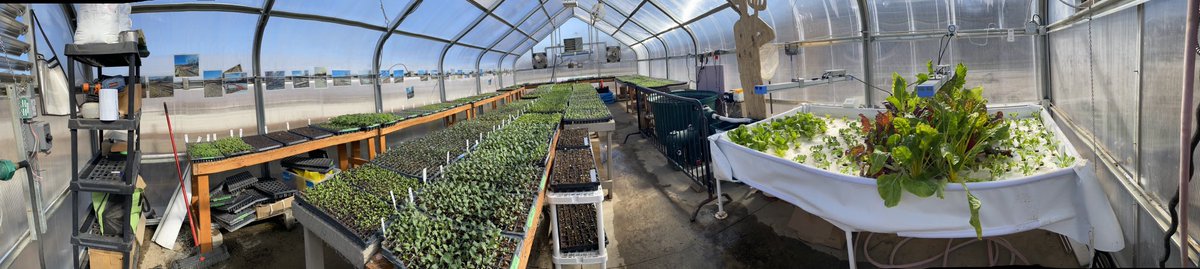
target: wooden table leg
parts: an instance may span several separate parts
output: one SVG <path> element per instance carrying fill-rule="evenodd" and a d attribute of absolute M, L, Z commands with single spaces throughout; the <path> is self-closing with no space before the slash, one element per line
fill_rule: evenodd
<path fill-rule="evenodd" d="M 379 153 L 387 152 L 386 151 L 387 147 L 388 149 L 386 135 L 382 135 L 380 136 L 379 137 Z"/>
<path fill-rule="evenodd" d="M 349 159 L 353 160 L 353 158 L 361 158 L 362 154 L 362 141 L 352 141 L 350 144 L 349 148 L 350 154 L 349 153 L 350 158 Z M 352 161 L 351 163 L 351 167 L 355 167 L 354 163 Z"/>
<path fill-rule="evenodd" d="M 346 144 L 341 144 L 337 146 L 339 165 L 339 169 L 344 170 L 348 170 L 350 165 L 349 161 L 351 157 Z"/>
<path fill-rule="evenodd" d="M 368 150 L 367 154 L 368 156 L 368 160 L 373 160 L 376 156 L 377 152 L 377 148 L 376 139 L 374 138 L 370 138 L 367 140 L 368 146 Z"/>
<path fill-rule="evenodd" d="M 198 225 L 196 233 L 197 240 L 200 244 L 200 249 L 201 253 L 205 253 L 211 251 L 212 247 L 212 239 L 209 190 L 209 175 L 193 176 L 193 191 L 196 192 L 197 200 L 197 207 Z"/>

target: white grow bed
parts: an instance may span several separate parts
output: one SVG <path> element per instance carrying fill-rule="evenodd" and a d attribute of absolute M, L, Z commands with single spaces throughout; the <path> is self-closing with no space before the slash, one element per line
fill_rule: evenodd
<path fill-rule="evenodd" d="M 967 223 L 970 215 L 963 187 L 957 184 L 946 185 L 945 199 L 917 197 L 905 191 L 898 206 L 886 208 L 878 193 L 875 179 L 842 174 L 780 158 L 732 143 L 724 132 L 709 137 L 712 153 L 714 174 L 717 179 L 728 180 L 735 178 L 746 184 L 793 204 L 836 225 L 848 233 L 862 231 L 881 233 L 894 233 L 904 237 L 927 238 L 975 238 L 975 229 Z M 1024 104 L 990 108 L 991 112 L 1002 111 L 1007 115 L 1015 113 L 1026 117 L 1039 110 L 1047 129 L 1060 141 L 1065 153 L 1076 158 L 1074 166 L 1043 171 L 1033 175 L 988 182 L 968 183 L 969 190 L 983 202 L 980 214 L 983 236 L 999 236 L 1037 229 L 1042 229 L 1057 233 L 1101 251 L 1120 251 L 1124 246 L 1123 236 L 1112 209 L 1093 173 L 1092 164 L 1081 158 L 1047 112 L 1038 105 Z M 804 105 L 772 118 L 803 112 L 840 117 L 856 118 L 860 113 L 873 119 L 878 109 L 858 109 L 813 105 Z"/>

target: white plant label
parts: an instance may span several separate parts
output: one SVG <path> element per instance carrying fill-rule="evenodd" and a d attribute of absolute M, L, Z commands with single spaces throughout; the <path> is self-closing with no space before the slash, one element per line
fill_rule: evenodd
<path fill-rule="evenodd" d="M 1008 29 L 1007 32 L 1007 36 L 1006 38 L 1007 42 L 1014 42 L 1015 40 L 1015 33 L 1013 29 Z"/>
<path fill-rule="evenodd" d="M 285 122 L 285 126 L 286 130 L 290 130 L 291 129 L 290 126 L 290 122 Z"/>
<path fill-rule="evenodd" d="M 398 207 L 398 205 L 396 201 L 396 198 L 394 194 L 394 191 L 389 191 L 390 195 L 391 195 L 391 199 L 394 207 Z"/>
<path fill-rule="evenodd" d="M 411 187 L 408 188 L 409 200 L 410 204 L 415 204 L 415 196 Z"/>
<path fill-rule="evenodd" d="M 387 230 L 385 220 L 382 216 L 380 219 L 381 225 L 382 230 L 386 231 Z M 386 237 L 386 232 L 384 236 Z"/>
<path fill-rule="evenodd" d="M 446 164 L 449 164 L 450 160 L 450 152 L 446 152 Z"/>
<path fill-rule="evenodd" d="M 428 168 L 423 168 L 422 173 L 422 182 L 426 184 L 428 184 L 427 169 Z"/>
<path fill-rule="evenodd" d="M 244 137 L 244 129 L 239 128 L 238 131 L 238 137 Z"/>

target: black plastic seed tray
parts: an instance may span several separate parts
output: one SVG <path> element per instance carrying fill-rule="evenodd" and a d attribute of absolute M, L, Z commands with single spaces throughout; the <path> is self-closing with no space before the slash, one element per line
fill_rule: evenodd
<path fill-rule="evenodd" d="M 254 183 L 252 187 L 273 200 L 277 200 L 293 196 L 298 192 L 295 188 L 284 183 L 280 180 L 268 180 Z"/>
<path fill-rule="evenodd" d="M 228 193 L 237 193 L 245 188 L 250 186 L 259 180 L 247 171 L 242 171 L 232 176 L 226 177 L 224 182 L 225 188 Z"/>
<path fill-rule="evenodd" d="M 289 146 L 305 142 L 309 140 L 307 137 L 295 134 L 291 132 L 287 131 L 279 131 L 266 134 L 265 137 L 273 140 L 284 145 L 285 146 Z"/>
<path fill-rule="evenodd" d="M 596 209 L 594 205 L 588 204 L 579 204 L 575 205 L 557 205 L 558 209 L 558 219 L 559 245 L 561 253 L 566 253 L 590 251 L 598 250 Z"/>
<path fill-rule="evenodd" d="M 560 131 L 556 147 L 558 150 L 575 149 L 583 149 L 590 148 L 590 134 L 587 129 L 571 129 L 567 130 Z"/>
<path fill-rule="evenodd" d="M 364 249 L 371 245 L 380 241 L 381 235 L 380 231 L 369 232 L 366 238 L 360 236 L 354 231 L 346 225 L 319 208 L 306 201 L 303 195 L 297 195 L 293 205 L 301 210 L 306 211 L 314 217 L 340 233 L 342 237 L 347 239 L 359 249 Z"/>
<path fill-rule="evenodd" d="M 321 125 L 310 125 L 309 127 L 315 128 L 321 130 L 331 133 L 335 135 L 341 135 L 350 133 L 357 132 L 364 129 L 361 127 L 355 127 L 335 130 L 330 128 L 319 126 Z"/>
<path fill-rule="evenodd" d="M 219 187 L 218 189 L 210 193 L 210 208 L 214 208 L 224 206 L 234 201 L 235 196 L 226 192 L 226 191 Z"/>
<path fill-rule="evenodd" d="M 215 215 L 215 217 L 227 230 L 233 231 L 241 227 L 237 224 L 247 224 L 254 221 L 256 218 L 256 211 L 252 208 L 248 208 L 243 210 L 232 213 L 220 213 Z"/>
<path fill-rule="evenodd" d="M 316 140 L 326 138 L 333 136 L 333 133 L 320 129 L 312 127 L 301 127 L 303 128 L 292 129 L 287 131 L 305 137 L 311 140 Z"/>
<path fill-rule="evenodd" d="M 260 152 L 279 148 L 283 146 L 281 143 L 262 135 L 257 135 L 253 136 L 249 136 L 240 138 L 252 147 L 255 148 L 255 152 Z"/>
<path fill-rule="evenodd" d="M 237 212 L 248 208 L 262 202 L 268 201 L 267 197 L 255 190 L 251 189 L 247 189 L 236 195 L 233 202 L 221 207 L 217 207 L 216 209 L 224 212 Z"/>
<path fill-rule="evenodd" d="M 607 122 L 613 119 L 611 115 L 610 116 L 602 118 L 588 119 L 569 119 L 565 118 L 563 119 L 564 123 L 569 124 L 583 124 L 602 123 Z"/>
<path fill-rule="evenodd" d="M 311 158 L 300 156 L 291 156 L 281 160 L 281 165 L 286 168 L 291 168 L 322 173 L 327 173 L 335 168 L 335 164 L 334 160 L 327 158 Z"/>

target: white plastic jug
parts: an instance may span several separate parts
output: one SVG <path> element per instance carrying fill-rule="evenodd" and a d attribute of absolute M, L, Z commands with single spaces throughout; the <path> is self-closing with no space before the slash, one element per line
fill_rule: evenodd
<path fill-rule="evenodd" d="M 119 103 L 118 98 L 118 89 L 104 88 L 99 90 L 99 100 L 100 114 L 99 119 L 103 121 L 114 121 L 118 119 L 119 115 L 118 107 Z"/>

